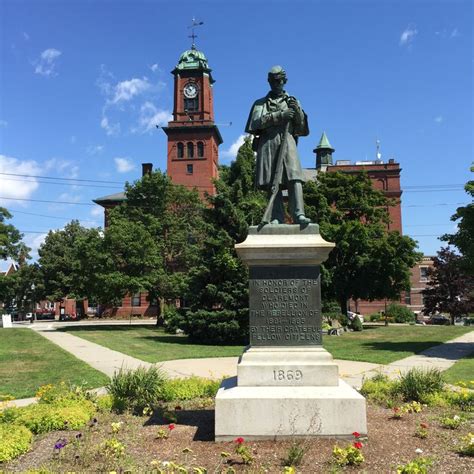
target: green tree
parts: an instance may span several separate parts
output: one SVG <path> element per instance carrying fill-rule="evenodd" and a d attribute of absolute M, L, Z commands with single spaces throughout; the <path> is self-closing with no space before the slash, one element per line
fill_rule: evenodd
<path fill-rule="evenodd" d="M 470 274 L 474 276 L 474 180 L 469 180 L 465 186 L 465 191 L 471 196 L 472 200 L 468 205 L 458 208 L 456 212 L 452 217 L 451 220 L 458 221 L 458 228 L 456 233 L 452 234 L 447 234 L 442 237 L 442 240 L 447 241 L 449 244 L 457 247 L 463 256 L 462 264 Z M 471 166 L 471 172 L 474 172 L 474 166 Z"/>
<path fill-rule="evenodd" d="M 182 186 L 174 185 L 166 175 L 158 171 L 143 177 L 133 184 L 126 184 L 126 202 L 110 211 L 110 226 L 106 229 L 104 242 L 108 257 L 107 269 L 103 276 L 104 288 L 110 301 L 120 299 L 127 294 L 148 291 L 150 299 L 158 298 L 163 302 L 182 297 L 187 293 L 189 278 L 189 270 L 199 263 L 206 227 L 203 215 L 205 207 L 196 190 L 189 190 Z"/>
<path fill-rule="evenodd" d="M 403 290 L 410 290 L 410 270 L 421 257 L 415 250 L 417 242 L 406 236 L 401 236 L 398 232 L 386 230 L 389 220 L 388 207 L 392 204 L 381 192 L 374 189 L 369 178 L 365 173 L 349 174 L 338 172 L 319 174 L 317 182 L 311 181 L 305 184 L 305 198 L 307 215 L 320 225 L 321 233 L 325 239 L 336 244 L 328 259 L 322 266 L 322 281 L 323 299 L 335 299 L 339 302 L 342 314 L 347 314 L 347 299 L 398 299 Z"/>
<path fill-rule="evenodd" d="M 438 312 L 446 312 L 450 314 L 452 324 L 454 324 L 455 319 L 465 315 L 474 310 L 474 277 L 467 272 L 461 256 L 456 254 L 448 247 L 440 249 L 433 261 L 433 267 L 428 269 L 428 279 L 427 287 L 423 290 L 424 314 L 432 314 Z"/>
<path fill-rule="evenodd" d="M 23 235 L 11 224 L 6 224 L 5 220 L 13 218 L 6 208 L 0 207 L 0 260 L 5 260 L 10 258 L 16 262 L 24 262 L 28 257 L 29 259 L 28 253 L 30 249 L 22 242 Z"/>
<path fill-rule="evenodd" d="M 254 188 L 255 159 L 252 149 L 251 137 L 247 137 L 239 150 L 236 160 L 228 167 L 220 167 L 220 179 L 216 181 L 216 195 L 208 197 L 210 206 L 205 210 L 207 226 L 204 249 L 201 263 L 191 271 L 190 291 L 187 301 L 189 308 L 182 323 L 183 329 L 195 339 L 211 342 L 236 341 L 243 342 L 248 336 L 248 271 L 236 254 L 233 245 L 246 239 L 249 225 L 258 224 L 265 209 L 266 201 L 264 194 Z"/>
<path fill-rule="evenodd" d="M 106 256 L 104 249 L 102 233 L 99 228 L 88 229 L 80 225 L 78 221 L 73 220 L 62 230 L 50 231 L 38 251 L 39 255 L 39 263 L 44 281 L 44 296 L 50 301 L 60 301 L 66 297 L 78 299 L 90 298 L 94 299 L 100 297 L 102 290 L 102 276 L 106 262 Z"/>

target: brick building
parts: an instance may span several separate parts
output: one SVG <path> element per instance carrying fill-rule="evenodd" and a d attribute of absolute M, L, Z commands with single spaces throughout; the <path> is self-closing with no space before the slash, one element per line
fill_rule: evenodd
<path fill-rule="evenodd" d="M 172 73 L 174 77 L 174 96 L 173 119 L 163 129 L 168 138 L 167 155 L 167 174 L 174 183 L 183 185 L 191 189 L 196 188 L 202 196 L 215 193 L 213 180 L 218 178 L 218 147 L 223 142 L 219 130 L 214 121 L 213 92 L 214 80 L 205 55 L 193 44 L 191 49 L 182 53 Z M 154 316 L 158 314 L 158 301 L 149 301 L 147 293 L 138 293 L 124 298 L 120 307 L 106 308 L 103 314 L 113 316 L 128 316 L 133 315 Z M 125 193 L 121 192 L 95 199 L 94 202 L 104 207 L 104 227 L 108 226 L 108 211 L 125 200 Z M 152 172 L 152 164 L 146 162 L 142 167 L 142 175 Z"/>

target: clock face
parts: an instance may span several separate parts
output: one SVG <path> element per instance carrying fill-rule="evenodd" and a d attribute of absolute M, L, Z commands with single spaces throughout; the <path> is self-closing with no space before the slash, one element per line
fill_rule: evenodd
<path fill-rule="evenodd" d="M 195 83 L 188 83 L 184 88 L 184 95 L 188 98 L 195 98 L 197 95 L 198 91 L 197 87 Z"/>

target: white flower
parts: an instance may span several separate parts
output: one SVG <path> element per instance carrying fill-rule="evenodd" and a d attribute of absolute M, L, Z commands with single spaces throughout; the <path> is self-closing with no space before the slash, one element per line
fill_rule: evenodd
<path fill-rule="evenodd" d="M 415 453 L 420 454 L 424 453 L 423 452 L 423 450 L 419 448 L 418 447 L 415 451 Z"/>
<path fill-rule="evenodd" d="M 458 415 L 454 415 L 453 420 L 455 421 L 459 421 L 460 420 L 460 416 Z"/>

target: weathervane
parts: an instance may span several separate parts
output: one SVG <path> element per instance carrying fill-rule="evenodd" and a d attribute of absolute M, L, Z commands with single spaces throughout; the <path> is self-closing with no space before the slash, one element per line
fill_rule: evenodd
<path fill-rule="evenodd" d="M 195 49 L 195 38 L 199 37 L 195 34 L 195 28 L 204 24 L 204 22 L 202 21 L 197 21 L 193 16 L 192 23 L 189 27 L 188 25 L 188 29 L 192 29 L 192 34 L 187 37 L 192 38 L 192 48 Z"/>
<path fill-rule="evenodd" d="M 380 140 L 378 139 L 376 139 L 376 161 L 381 161 L 381 158 L 382 156 L 380 152 Z"/>

